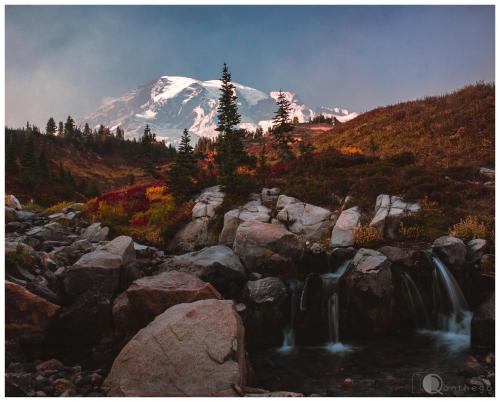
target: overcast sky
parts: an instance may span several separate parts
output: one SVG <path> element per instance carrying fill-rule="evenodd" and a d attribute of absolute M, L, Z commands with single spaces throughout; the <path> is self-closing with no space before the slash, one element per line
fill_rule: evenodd
<path fill-rule="evenodd" d="M 280 88 L 295 92 L 302 101 L 313 107 L 323 105 L 342 106 L 354 111 L 361 112 L 380 106 L 427 95 L 440 94 L 480 80 L 494 83 L 494 6 L 489 6 L 222 6 L 6 6 L 6 125 L 21 126 L 28 120 L 44 127 L 49 115 L 61 120 L 69 114 L 75 117 L 83 116 L 93 111 L 108 97 L 114 97 L 163 75 L 183 75 L 205 80 L 219 78 L 223 61 L 229 64 L 234 81 L 266 91 Z"/>

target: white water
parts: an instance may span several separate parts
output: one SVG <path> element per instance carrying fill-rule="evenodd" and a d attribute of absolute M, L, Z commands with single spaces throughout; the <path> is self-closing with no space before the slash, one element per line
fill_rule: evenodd
<path fill-rule="evenodd" d="M 435 309 L 435 326 L 437 330 L 433 331 L 421 331 L 421 332 L 433 335 L 443 344 L 449 347 L 450 351 L 457 351 L 469 346 L 470 342 L 470 326 L 472 315 L 461 290 L 453 275 L 442 261 L 436 256 L 432 254 L 432 259 L 434 263 L 435 267 L 433 282 L 433 286 Z"/>
<path fill-rule="evenodd" d="M 410 309 L 414 323 L 416 328 L 423 329 L 430 328 L 430 322 L 421 294 L 412 278 L 408 273 L 404 271 L 400 271 L 403 285 L 406 291 L 407 296 Z"/>
<path fill-rule="evenodd" d="M 349 345 L 345 345 L 340 342 L 339 309 L 338 281 L 344 274 L 350 265 L 352 260 L 347 260 L 334 272 L 330 272 L 322 275 L 322 278 L 327 288 L 331 293 L 328 299 L 327 312 L 328 310 L 328 327 L 329 341 L 326 346 L 326 349 L 334 353 L 350 351 L 352 349 Z"/>
<path fill-rule="evenodd" d="M 290 279 L 288 283 L 289 288 L 291 293 L 290 298 L 290 318 L 289 322 L 285 327 L 283 333 L 283 343 L 278 351 L 285 352 L 291 351 L 295 345 L 295 319 L 296 311 L 298 306 L 300 286 L 300 282 L 294 279 Z"/>

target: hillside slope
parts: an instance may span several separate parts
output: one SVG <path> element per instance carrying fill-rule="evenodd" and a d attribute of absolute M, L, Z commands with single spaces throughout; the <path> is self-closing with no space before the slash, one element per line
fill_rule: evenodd
<path fill-rule="evenodd" d="M 420 163 L 425 164 L 430 163 L 439 167 L 494 165 L 495 121 L 495 90 L 493 85 L 477 84 L 443 96 L 427 98 L 375 109 L 363 114 L 352 120 L 314 137 L 313 144 L 319 149 L 326 149 L 329 145 L 338 148 L 352 146 L 360 147 L 365 154 L 373 154 L 382 158 L 406 151 L 412 152 Z"/>

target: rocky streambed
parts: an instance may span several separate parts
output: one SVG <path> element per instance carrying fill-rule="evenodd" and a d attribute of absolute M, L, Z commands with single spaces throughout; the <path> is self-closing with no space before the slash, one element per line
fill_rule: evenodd
<path fill-rule="evenodd" d="M 479 238 L 467 243 L 447 235 L 429 244 L 395 247 L 400 219 L 421 209 L 417 203 L 406 203 L 396 196 L 379 195 L 369 224 L 392 244 L 376 249 L 354 248 L 356 232 L 363 212 L 346 196 L 331 211 L 287 196 L 275 188 L 250 195 L 248 202 L 220 216 L 224 195 L 219 187 L 207 188 L 195 201 L 191 220 L 177 234 L 166 251 L 139 244 L 127 236 L 110 237 L 108 228 L 101 224 L 86 222 L 77 203 L 51 215 L 24 211 L 13 195 L 6 197 L 6 394 L 13 396 L 109 396 L 380 395 L 416 395 L 438 391 L 448 395 L 492 395 L 494 387 L 494 255 L 487 253 L 487 242 Z"/>

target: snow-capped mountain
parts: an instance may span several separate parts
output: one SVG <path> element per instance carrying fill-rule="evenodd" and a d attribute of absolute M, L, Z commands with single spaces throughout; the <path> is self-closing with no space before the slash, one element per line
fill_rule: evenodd
<path fill-rule="evenodd" d="M 169 142 L 176 143 L 184 128 L 201 137 L 214 137 L 218 134 L 215 130 L 217 121 L 217 112 L 220 82 L 219 80 L 202 81 L 186 77 L 172 76 L 163 76 L 157 80 L 133 90 L 123 96 L 106 101 L 95 113 L 78 120 L 78 124 L 88 123 L 92 128 L 102 124 L 113 129 L 119 126 L 125 129 L 128 138 L 141 136 L 147 123 L 158 136 Z M 253 88 L 233 82 L 236 88 L 236 94 L 238 98 L 238 109 L 241 116 L 240 127 L 252 130 L 261 127 L 265 130 L 272 124 L 278 92 L 273 91 L 268 94 Z M 358 115 L 344 109 L 324 107 L 314 110 L 303 104 L 292 92 L 285 92 L 292 106 L 291 116 L 298 118 L 299 122 L 305 122 L 320 113 L 328 117 L 335 117 L 342 122 L 352 119 Z"/>

